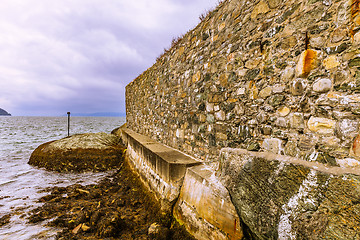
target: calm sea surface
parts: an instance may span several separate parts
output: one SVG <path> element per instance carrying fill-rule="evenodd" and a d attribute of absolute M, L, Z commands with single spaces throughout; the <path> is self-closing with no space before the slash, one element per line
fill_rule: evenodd
<path fill-rule="evenodd" d="M 31 225 L 26 223 L 27 221 L 28 211 L 40 205 L 35 201 L 48 193 L 40 191 L 47 187 L 58 186 L 67 186 L 75 183 L 86 184 L 97 182 L 109 173 L 105 173 L 63 174 L 47 171 L 29 166 L 27 163 L 32 152 L 36 147 L 45 142 L 62 138 L 67 136 L 67 117 L 0 117 L 0 217 L 8 214 L 12 214 L 11 223 L 0 228 L 0 239 L 20 240 L 33 239 L 53 239 L 56 229 L 47 228 L 42 225 Z M 70 134 L 94 132 L 104 132 L 109 133 L 114 129 L 125 123 L 125 118 L 117 117 L 71 117 L 71 123 Z"/>

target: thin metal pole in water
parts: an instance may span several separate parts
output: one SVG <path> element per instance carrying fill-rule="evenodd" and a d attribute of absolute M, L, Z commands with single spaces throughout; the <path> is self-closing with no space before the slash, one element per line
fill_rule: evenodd
<path fill-rule="evenodd" d="M 68 136 L 70 136 L 70 112 L 67 112 L 68 118 Z"/>

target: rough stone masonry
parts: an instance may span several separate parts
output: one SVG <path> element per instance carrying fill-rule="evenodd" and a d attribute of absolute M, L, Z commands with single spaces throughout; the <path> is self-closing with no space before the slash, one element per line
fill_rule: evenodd
<path fill-rule="evenodd" d="M 204 161 L 217 167 L 220 154 L 226 149 L 245 149 L 252 152 L 262 152 L 296 158 L 301 162 L 290 163 L 289 171 L 276 159 L 264 161 L 262 156 L 249 160 L 247 152 L 243 152 L 239 156 L 223 160 L 219 170 L 224 184 L 229 190 L 238 212 L 245 224 L 258 239 L 296 239 L 303 230 L 299 218 L 308 219 L 300 210 L 318 214 L 318 208 L 326 208 L 317 215 L 310 214 L 309 218 L 322 219 L 314 223 L 313 230 L 317 234 L 307 233 L 306 237 L 325 238 L 360 239 L 357 228 L 359 221 L 357 214 L 351 214 L 351 221 L 341 209 L 356 209 L 359 201 L 357 190 L 359 186 L 357 172 L 360 167 L 360 138 L 359 131 L 360 95 L 360 0 L 258 0 L 254 1 L 236 0 L 226 0 L 206 16 L 198 26 L 184 35 L 147 70 L 126 87 L 127 124 L 128 128 Z M 277 207 L 268 206 L 259 210 L 263 215 L 275 210 L 273 221 L 248 219 L 252 204 L 245 205 L 241 200 L 248 189 L 241 192 L 240 179 L 250 183 L 259 176 L 266 178 L 260 180 L 271 185 L 280 179 L 287 179 L 280 188 L 285 194 L 275 201 L 277 191 L 271 196 L 267 195 L 267 185 L 252 184 L 254 189 L 263 187 L 264 201 Z M 353 169 L 352 173 L 337 174 L 326 171 L 332 167 Z M 337 225 L 335 233 L 328 227 L 330 222 L 338 223 L 344 219 L 344 226 Z M 306 161 L 324 167 L 322 172 L 313 167 L 303 167 Z M 327 208 L 326 201 L 335 202 L 343 198 L 336 208 Z M 310 206 L 299 207 L 299 199 Z M 263 166 L 254 173 L 253 166 Z M 358 224 L 354 227 L 347 224 L 354 221 Z M 346 186 L 346 193 L 341 190 L 342 186 Z M 333 194 L 338 195 L 344 193 L 333 200 Z M 229 180 L 225 175 L 235 177 Z"/>
<path fill-rule="evenodd" d="M 356 138 L 358 134 L 360 107 L 360 49 L 360 26 L 359 1 L 337 0 L 317 0 L 295 1 L 269 0 L 253 1 L 233 0 L 224 2 L 194 29 L 189 32 L 151 67 L 127 86 L 127 119 L 128 127 L 170 146 L 174 147 L 206 161 L 218 159 L 220 149 L 224 147 L 237 147 L 255 151 L 267 151 L 335 165 L 357 164 L 360 153 L 360 138 Z"/>

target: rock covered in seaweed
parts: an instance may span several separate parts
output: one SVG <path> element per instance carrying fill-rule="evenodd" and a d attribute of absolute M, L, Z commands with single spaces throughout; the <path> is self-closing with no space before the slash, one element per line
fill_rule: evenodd
<path fill-rule="evenodd" d="M 85 134 L 78 134 L 58 140 L 42 144 L 32 153 L 28 164 L 45 168 L 48 170 L 52 170 L 62 172 L 73 171 L 77 172 L 88 171 L 105 171 L 120 166 L 125 148 L 120 144 L 121 140 L 118 136 L 112 134 L 102 133 L 87 133 Z"/>

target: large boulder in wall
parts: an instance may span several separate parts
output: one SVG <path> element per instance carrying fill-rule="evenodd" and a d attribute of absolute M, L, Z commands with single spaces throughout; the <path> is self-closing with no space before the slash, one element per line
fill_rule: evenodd
<path fill-rule="evenodd" d="M 315 162 L 310 162 L 289 157 L 270 153 L 251 152 L 240 149 L 223 149 L 220 156 L 221 161 L 218 175 L 224 185 L 229 191 L 232 200 L 246 230 L 246 234 L 251 239 L 360 239 L 360 173 L 359 169 L 335 167 Z"/>
<path fill-rule="evenodd" d="M 58 140 L 45 143 L 36 148 L 30 157 L 29 164 L 32 165 L 50 170 L 62 172 L 72 171 L 77 172 L 90 171 L 94 171 L 96 172 L 109 170 L 118 167 L 122 162 L 125 147 L 121 143 L 121 139 L 117 136 L 113 134 L 101 133 L 88 133 L 84 134 L 78 134 Z"/>

